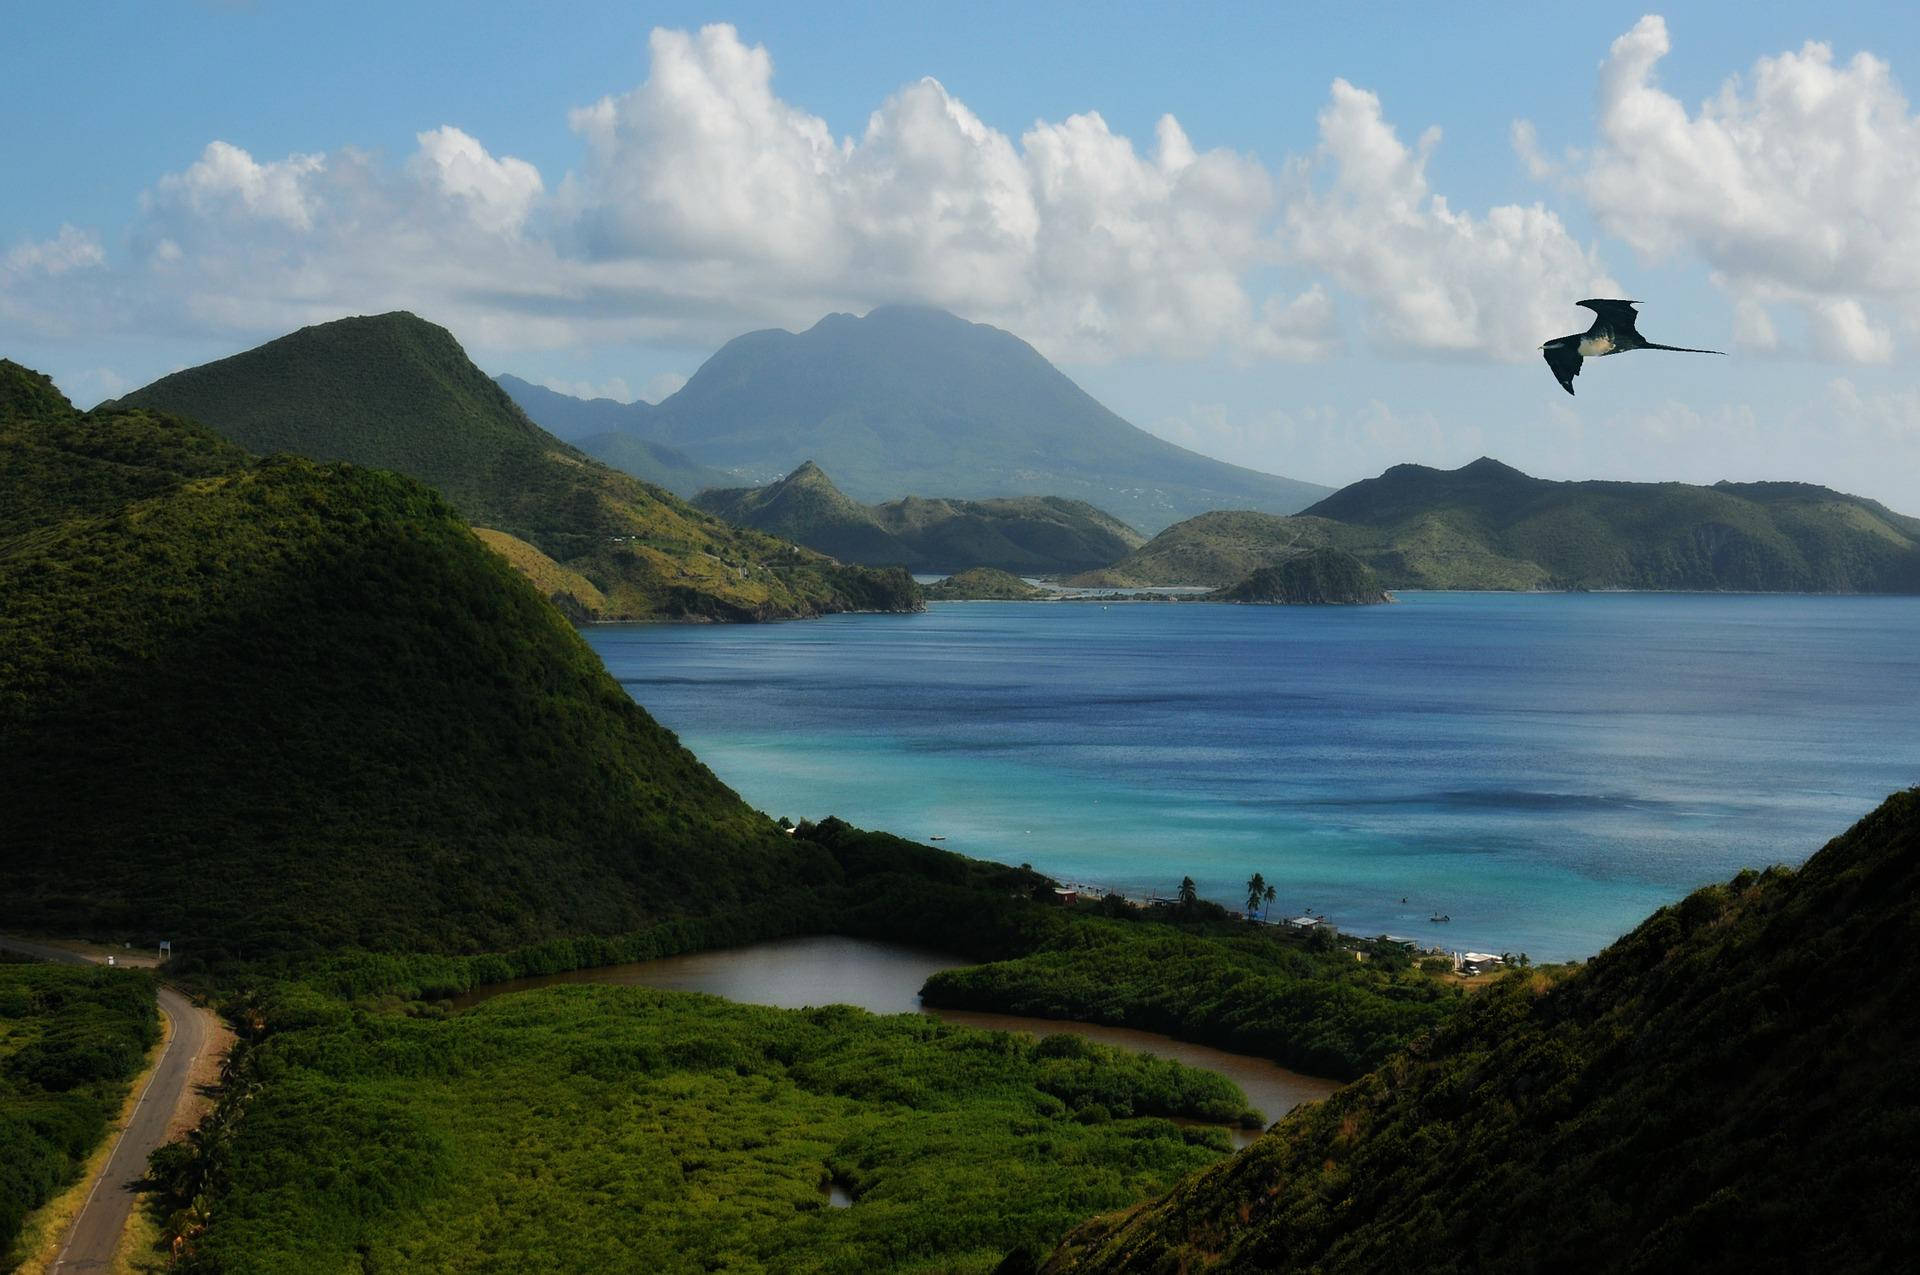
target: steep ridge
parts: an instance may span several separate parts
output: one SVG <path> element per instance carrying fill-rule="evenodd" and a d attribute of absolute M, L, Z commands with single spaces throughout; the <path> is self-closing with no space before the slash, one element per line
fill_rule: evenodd
<path fill-rule="evenodd" d="M 905 576 L 840 566 L 804 549 L 737 529 L 698 511 L 666 492 L 602 465 L 535 426 L 501 388 L 474 366 L 448 332 L 407 313 L 397 313 L 317 324 L 233 357 L 170 375 L 125 397 L 120 404 L 187 415 L 255 453 L 288 452 L 321 461 L 346 460 L 401 472 L 435 487 L 469 522 L 510 536 L 591 581 L 605 602 L 597 611 L 570 597 L 568 605 L 580 618 L 749 620 L 803 616 L 850 609 L 912 609 L 918 595 Z"/>
<path fill-rule="evenodd" d="M 1075 571 L 1112 562 L 1143 542 L 1139 534 L 1116 518 L 1084 502 L 1057 497 L 1025 497 L 972 501 L 912 497 L 867 507 L 844 495 L 820 467 L 810 460 L 782 480 L 764 487 L 707 491 L 695 498 L 695 504 L 723 518 L 798 542 L 845 561 L 876 565 L 901 564 L 918 569 L 952 571 L 983 565 L 1007 572 L 1044 573 Z"/>
<path fill-rule="evenodd" d="M 422 483 L 387 471 L 285 456 L 255 461 L 191 421 L 145 410 L 24 407 L 18 372 L 0 368 L 5 442 L 34 461 L 0 479 L 0 508 L 15 510 L 22 487 L 55 482 L 70 506 L 63 516 L 44 505 L 0 530 L 0 790 L 6 828 L 0 882 L 9 924 L 58 932 L 173 939 L 176 951 L 202 958 L 348 946 L 430 952 L 497 950 L 561 935 L 624 932 L 676 914 L 714 913 L 839 876 L 830 856 L 749 810 L 615 684 L 574 629 Z"/>
<path fill-rule="evenodd" d="M 1292 518 L 1243 511 L 1209 514 L 1169 528 L 1125 559 L 1072 583 L 1098 585 L 1206 585 L 1221 587 L 1306 550 L 1330 546 L 1357 555 L 1392 589 L 1638 589 L 1861 593 L 1920 593 L 1920 521 L 1861 498 L 1801 483 L 1720 484 L 1704 487 L 1679 483 L 1563 482 L 1537 479 L 1487 458 L 1451 472 L 1404 464 L 1350 486 Z"/>
<path fill-rule="evenodd" d="M 1663 909 L 1582 968 L 1515 972 L 1470 999 L 1465 1009 L 1366 1078 L 1286 1119 L 1235 1159 L 1188 1180 L 1162 1199 L 1082 1226 L 1043 1266 L 1050 1273 L 1109 1271 L 1884 1271 L 1902 1266 L 1920 1246 L 1920 1216 L 1910 1206 L 1920 1182 L 1920 1102 L 1911 1081 L 1920 1058 L 1920 946 L 1920 788 L 1899 793 L 1795 870 L 1748 871 Z"/>
<path fill-rule="evenodd" d="M 684 450 L 703 463 L 771 479 L 812 457 L 862 503 L 933 491 L 961 500 L 1054 494 L 1093 504 L 1148 532 L 1208 509 L 1228 507 L 1291 513 L 1327 492 L 1324 487 L 1233 466 L 1178 447 L 1133 426 L 1097 402 L 1017 336 L 934 309 L 894 305 L 864 316 L 828 315 L 802 334 L 770 329 L 739 336 L 714 354 L 678 392 L 661 402 L 646 421 L 649 436 Z"/>

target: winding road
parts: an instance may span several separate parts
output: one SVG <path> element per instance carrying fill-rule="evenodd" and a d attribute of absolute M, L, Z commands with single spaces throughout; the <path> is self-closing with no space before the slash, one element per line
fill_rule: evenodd
<path fill-rule="evenodd" d="M 49 1272 L 65 1273 L 108 1269 L 135 1201 L 134 1184 L 144 1176 L 149 1155 L 166 1140 L 166 1133 L 176 1111 L 191 1098 L 189 1083 L 194 1064 L 212 1037 L 213 1016 L 164 984 L 158 988 L 158 1005 L 172 1025 L 168 1043 L 141 1091 L 133 1111 L 64 1240 Z M 75 964 L 99 963 L 92 958 L 63 948 L 9 938 L 0 938 L 0 948 L 47 960 Z"/>

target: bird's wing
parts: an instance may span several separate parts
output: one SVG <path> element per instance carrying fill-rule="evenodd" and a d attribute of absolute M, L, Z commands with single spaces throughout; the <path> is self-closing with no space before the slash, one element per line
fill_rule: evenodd
<path fill-rule="evenodd" d="M 1586 299 L 1575 303 L 1579 306 L 1590 309 L 1595 313 L 1598 319 L 1621 325 L 1628 330 L 1633 328 L 1636 318 L 1636 301 L 1620 299 Z"/>
<path fill-rule="evenodd" d="M 1573 379 L 1579 375 L 1583 359 L 1576 349 L 1566 347 L 1548 348 L 1543 351 L 1544 357 L 1557 380 L 1570 395 L 1574 394 Z"/>

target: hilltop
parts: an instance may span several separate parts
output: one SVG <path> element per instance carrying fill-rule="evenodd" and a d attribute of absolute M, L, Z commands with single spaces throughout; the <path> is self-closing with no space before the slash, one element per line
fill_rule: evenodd
<path fill-rule="evenodd" d="M 892 306 L 865 315 L 830 314 L 803 333 L 763 330 L 730 340 L 645 419 L 647 437 L 681 449 L 703 464 L 766 477 L 789 472 L 810 456 L 835 477 L 856 501 L 878 502 L 927 491 L 967 500 L 1050 494 L 1090 503 L 1149 533 L 1209 508 L 1232 507 L 1291 513 L 1328 492 L 1324 487 L 1233 466 L 1178 447 L 1137 428 L 1102 406 L 1025 342 L 1007 332 L 928 308 Z"/>
<path fill-rule="evenodd" d="M 1748 871 L 1660 911 L 1582 968 L 1515 972 L 1469 999 L 1464 1009 L 1359 1082 L 1286 1118 L 1250 1149 L 1149 1204 L 1084 1225 L 1043 1266 L 1050 1275 L 1101 1271 L 1343 1271 L 1422 1270 L 1739 1271 L 1793 1269 L 1870 1272 L 1898 1267 L 1920 1244 L 1913 1199 L 1920 1106 L 1910 1081 L 1920 1041 L 1911 1007 L 1920 995 L 1920 789 L 1900 793 L 1795 870 Z"/>
<path fill-rule="evenodd" d="M 578 575 L 593 586 L 591 596 L 576 590 L 552 595 L 578 619 L 771 619 L 854 609 L 911 609 L 918 594 L 904 576 L 842 566 L 806 550 L 730 526 L 641 481 L 601 464 L 536 426 L 499 386 L 477 369 L 446 330 L 404 312 L 317 324 L 232 357 L 170 375 L 125 397 L 117 405 L 172 413 L 202 422 L 241 447 L 257 453 L 286 452 L 321 461 L 345 460 L 404 473 L 436 488 L 472 524 L 499 534 L 493 542 L 532 578 L 552 581 Z"/>
<path fill-rule="evenodd" d="M 809 461 L 781 480 L 764 487 L 708 491 L 695 498 L 696 505 L 728 520 L 802 543 L 843 561 L 879 565 L 901 564 L 918 569 L 949 571 L 983 565 L 1007 572 L 1048 573 L 1080 570 L 1112 562 L 1144 542 L 1138 533 L 1106 512 L 1079 501 L 1056 497 L 1027 497 L 972 501 L 912 497 L 865 507 L 845 495 L 816 463 Z"/>
<path fill-rule="evenodd" d="M 925 592 L 929 600 L 998 600 L 1031 601 L 1049 597 L 1048 591 L 1029 584 L 1024 580 L 1005 571 L 983 567 L 964 570 L 926 587 Z"/>
<path fill-rule="evenodd" d="M 169 938 L 200 957 L 344 946 L 447 952 L 495 950 L 563 935 L 630 931 L 669 915 L 721 912 L 839 876 L 830 856 L 753 813 L 628 697 L 564 618 L 479 540 L 442 497 L 417 480 L 360 465 L 280 456 L 257 461 L 191 420 L 134 407 L 77 413 L 19 368 L 0 366 L 0 443 L 31 461 L 0 479 L 0 727 L 0 807 L 8 812 L 0 885 L 10 924 L 63 932 Z M 60 491 L 60 506 L 23 498 L 40 489 Z"/>
<path fill-rule="evenodd" d="M 1920 592 L 1920 521 L 1859 497 L 1801 483 L 1690 484 L 1542 480 L 1487 458 L 1450 472 L 1404 464 L 1350 486 L 1292 518 L 1245 512 L 1212 513 L 1169 528 L 1129 557 L 1072 582 L 1096 585 L 1230 585 L 1251 571 L 1312 548 L 1331 547 L 1351 553 L 1371 567 L 1389 589 L 1651 589 L 1853 593 Z"/>

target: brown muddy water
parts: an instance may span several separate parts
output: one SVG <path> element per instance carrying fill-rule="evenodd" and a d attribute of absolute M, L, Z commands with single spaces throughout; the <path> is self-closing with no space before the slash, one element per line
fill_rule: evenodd
<path fill-rule="evenodd" d="M 1295 1107 L 1328 1096 L 1341 1082 L 1292 1072 L 1269 1061 L 1142 1031 L 1094 1024 L 921 1006 L 918 990 L 931 974 L 968 963 L 941 953 L 875 941 L 833 936 L 816 936 L 767 942 L 742 947 L 509 981 L 476 988 L 452 1002 L 461 1010 L 501 994 L 562 983 L 646 986 L 666 990 L 701 992 L 745 1003 L 792 1009 L 846 1003 L 877 1013 L 925 1013 L 954 1024 L 990 1030 L 1019 1031 L 1038 1035 L 1069 1033 L 1217 1072 L 1234 1081 L 1270 1123 Z M 1248 1144 L 1258 1131 L 1234 1130 L 1236 1146 Z"/>

